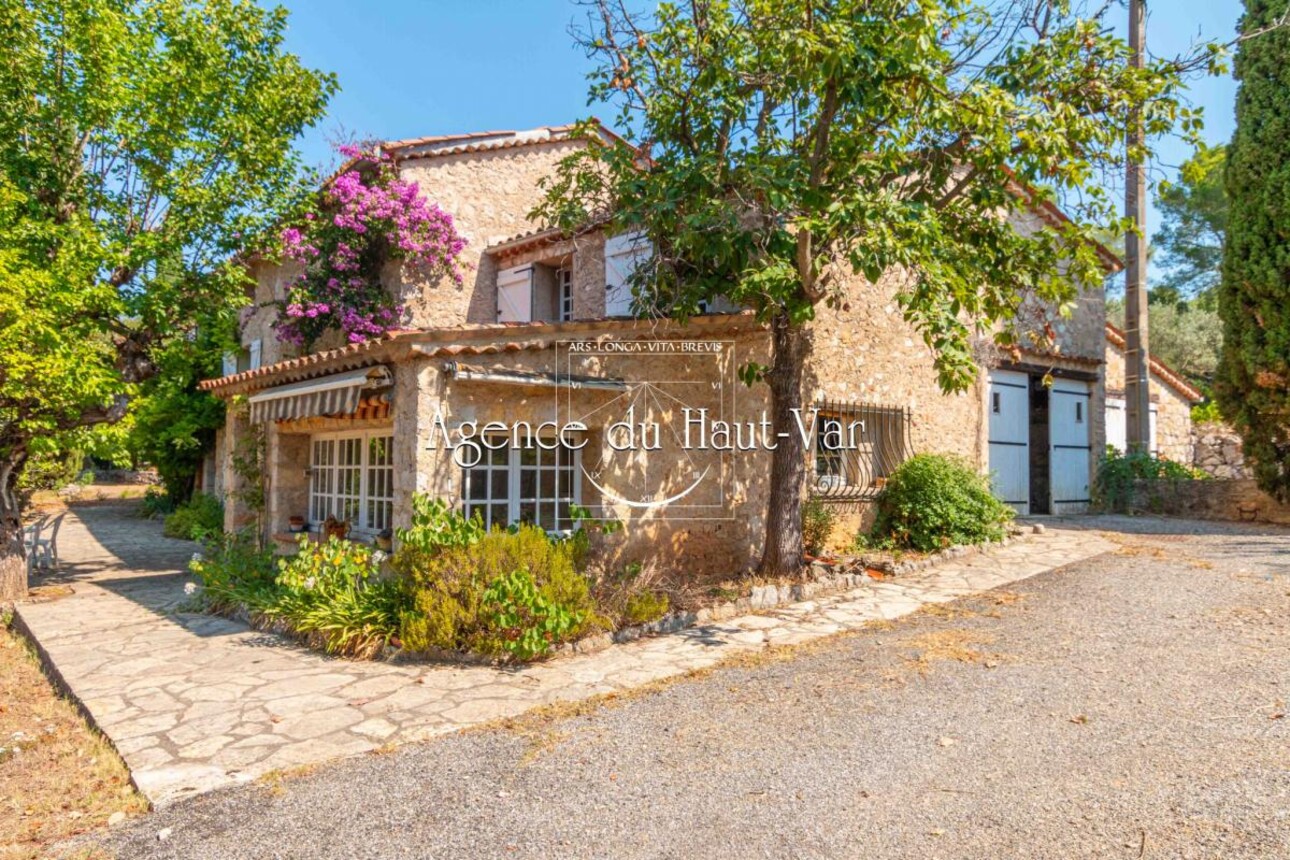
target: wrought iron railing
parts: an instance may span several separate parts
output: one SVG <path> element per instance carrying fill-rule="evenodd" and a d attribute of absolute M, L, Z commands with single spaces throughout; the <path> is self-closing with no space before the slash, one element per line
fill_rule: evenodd
<path fill-rule="evenodd" d="M 834 500 L 861 500 L 873 498 L 880 492 L 891 472 L 914 454 L 911 442 L 911 409 L 903 407 L 824 400 L 816 405 L 818 411 L 812 448 L 813 462 L 812 494 L 818 498 Z"/>

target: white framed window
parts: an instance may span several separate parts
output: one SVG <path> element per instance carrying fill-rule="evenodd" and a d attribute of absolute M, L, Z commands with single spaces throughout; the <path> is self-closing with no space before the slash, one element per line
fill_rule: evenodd
<path fill-rule="evenodd" d="M 548 531 L 568 531 L 574 526 L 569 506 L 580 502 L 581 495 L 578 474 L 580 451 L 549 440 L 518 445 L 501 445 L 498 439 L 493 448 L 483 446 L 478 464 L 462 469 L 461 503 L 463 512 L 467 517 L 477 512 L 487 527 L 506 526 L 515 523 L 533 523 Z"/>
<path fill-rule="evenodd" d="M 571 321 L 573 317 L 572 271 L 569 267 L 558 269 L 556 274 L 559 305 L 559 321 Z"/>
<path fill-rule="evenodd" d="M 350 524 L 351 532 L 360 536 L 377 534 L 392 526 L 393 494 L 393 475 L 392 436 L 388 429 L 315 435 L 311 437 L 309 521 L 316 528 L 330 516 Z"/>

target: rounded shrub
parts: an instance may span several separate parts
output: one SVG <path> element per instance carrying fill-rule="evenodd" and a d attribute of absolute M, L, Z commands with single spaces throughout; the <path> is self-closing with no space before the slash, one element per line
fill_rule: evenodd
<path fill-rule="evenodd" d="M 1005 526 L 1013 518 L 1013 511 L 991 494 L 987 479 L 961 459 L 946 455 L 920 454 L 900 465 L 889 477 L 877 501 L 877 517 L 869 535 L 869 543 L 874 546 L 911 549 L 927 552 L 958 544 L 968 544 L 1001 540 L 1005 535 Z"/>

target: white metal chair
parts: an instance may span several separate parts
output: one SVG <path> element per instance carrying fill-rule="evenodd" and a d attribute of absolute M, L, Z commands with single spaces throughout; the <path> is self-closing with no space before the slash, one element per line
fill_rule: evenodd
<path fill-rule="evenodd" d="M 43 522 L 44 527 L 48 529 L 48 537 L 37 536 L 34 542 L 34 549 L 45 562 L 42 566 L 52 569 L 58 568 L 59 562 L 57 540 L 58 534 L 63 520 L 66 515 L 65 511 L 60 513 L 50 521 Z"/>
<path fill-rule="evenodd" d="M 37 566 L 38 558 L 46 553 L 46 549 L 41 537 L 41 533 L 48 518 L 43 516 L 22 528 L 23 546 L 26 557 L 28 575 L 30 575 L 33 569 Z"/>

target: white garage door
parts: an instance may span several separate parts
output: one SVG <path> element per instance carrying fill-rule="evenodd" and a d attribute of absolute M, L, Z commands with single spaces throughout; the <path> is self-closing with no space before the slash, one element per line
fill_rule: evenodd
<path fill-rule="evenodd" d="M 996 370 L 990 373 L 989 409 L 989 463 L 993 493 L 1023 516 L 1029 513 L 1029 378 L 1025 373 Z"/>
<path fill-rule="evenodd" d="M 1090 500 L 1090 448 L 1089 387 L 1087 383 L 1057 378 L 1050 391 L 1049 417 L 1052 514 L 1080 513 L 1087 510 Z"/>

